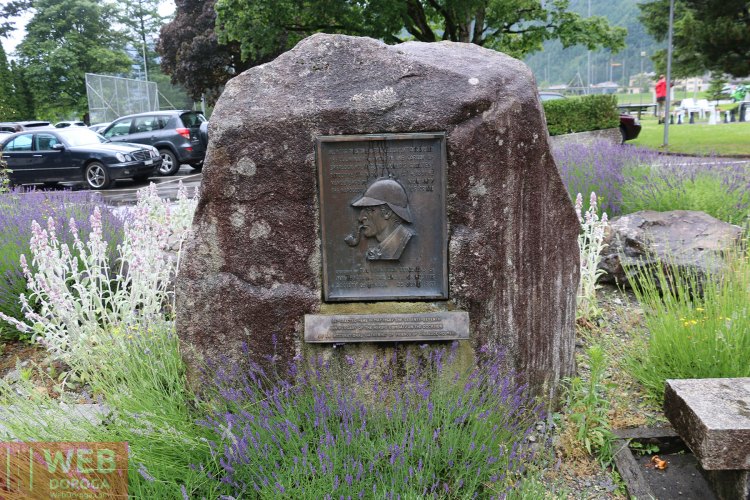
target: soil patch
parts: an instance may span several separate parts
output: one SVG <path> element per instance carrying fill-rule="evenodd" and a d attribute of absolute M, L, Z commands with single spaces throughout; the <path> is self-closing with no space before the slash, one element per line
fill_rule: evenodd
<path fill-rule="evenodd" d="M 0 378 L 2 378 L 15 369 L 18 363 L 20 365 L 27 361 L 39 364 L 44 361 L 47 356 L 45 349 L 38 345 L 17 341 L 9 341 L 4 343 L 0 343 Z M 25 366 L 32 363 L 26 363 Z"/>

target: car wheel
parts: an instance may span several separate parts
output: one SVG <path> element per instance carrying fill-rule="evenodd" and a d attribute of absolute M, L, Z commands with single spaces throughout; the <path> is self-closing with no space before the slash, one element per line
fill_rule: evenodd
<path fill-rule="evenodd" d="M 85 179 L 88 185 L 93 189 L 99 190 L 108 188 L 112 182 L 108 171 L 102 163 L 98 162 L 91 162 L 86 166 L 85 173 Z"/>
<path fill-rule="evenodd" d="M 166 176 L 171 176 L 177 173 L 180 167 L 180 164 L 177 158 L 171 150 L 167 149 L 160 149 L 159 151 L 162 161 L 162 163 L 158 171 L 159 175 Z"/>
<path fill-rule="evenodd" d="M 621 126 L 619 129 L 620 130 L 621 140 L 621 144 L 623 144 L 626 142 L 627 138 L 627 133 L 624 127 Z"/>

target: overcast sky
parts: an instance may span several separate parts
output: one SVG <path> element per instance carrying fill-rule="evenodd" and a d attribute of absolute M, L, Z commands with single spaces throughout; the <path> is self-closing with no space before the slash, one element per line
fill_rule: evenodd
<path fill-rule="evenodd" d="M 17 29 L 13 31 L 9 38 L 0 38 L 0 40 L 6 53 L 10 58 L 17 45 L 22 41 L 25 35 L 25 26 L 32 16 L 29 12 L 21 17 L 9 19 L 14 22 Z M 175 4 L 173 0 L 163 0 L 160 5 L 159 11 L 161 15 L 171 15 L 175 9 Z M 0 0 L 0 5 L 4 6 L 6 4 L 11 0 Z"/>

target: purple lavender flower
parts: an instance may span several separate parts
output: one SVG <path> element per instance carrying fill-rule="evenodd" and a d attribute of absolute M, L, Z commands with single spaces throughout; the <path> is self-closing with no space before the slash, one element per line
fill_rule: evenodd
<path fill-rule="evenodd" d="M 594 191 L 600 195 L 600 208 L 611 215 L 621 214 L 622 189 L 624 181 L 624 172 L 627 168 L 655 163 L 658 158 L 658 154 L 650 150 L 612 144 L 606 141 L 601 141 L 588 145 L 570 143 L 557 146 L 553 152 L 558 169 L 572 199 L 579 193 L 586 195 Z"/>
<path fill-rule="evenodd" d="M 146 480 L 150 482 L 154 482 L 156 480 L 148 471 L 143 463 L 140 463 L 139 466 L 138 471 L 141 476 Z"/>
<path fill-rule="evenodd" d="M 309 496 L 310 491 L 325 491 L 326 485 L 345 497 L 373 489 L 373 496 L 398 498 L 434 494 L 448 486 L 448 490 L 481 491 L 491 496 L 485 485 L 497 470 L 504 467 L 514 474 L 521 470 L 520 461 L 527 460 L 526 449 L 517 451 L 517 462 L 510 462 L 500 453 L 495 457 L 488 457 L 488 450 L 511 449 L 522 437 L 536 415 L 529 415 L 528 404 L 493 351 L 488 350 L 481 367 L 454 384 L 451 377 L 439 376 L 452 362 L 448 349 L 415 349 L 410 354 L 382 356 L 373 369 L 372 383 L 365 381 L 355 390 L 328 368 L 321 368 L 318 373 L 304 369 L 295 371 L 300 375 L 293 383 L 235 373 L 231 375 L 243 377 L 242 390 L 230 392 L 225 389 L 239 385 L 226 380 L 214 382 L 225 410 L 206 418 L 201 424 L 217 433 L 216 443 L 209 445 L 215 461 L 222 467 L 217 479 L 236 497 L 253 487 L 260 496 L 280 495 L 278 484 L 284 485 L 284 495 L 299 498 Z M 452 471 L 461 474 L 465 467 L 470 467 L 469 476 L 452 477 Z M 351 454 L 354 449 L 368 457 L 365 461 Z M 409 367 L 405 374 L 399 371 L 408 358 Z M 351 364 L 342 352 L 339 359 L 342 364 Z M 307 456 L 318 457 L 314 468 Z M 225 379 L 232 370 L 224 370 L 219 377 Z M 380 493 L 378 484 L 383 484 L 387 492 Z M 439 478 L 434 471 L 448 471 Z"/>

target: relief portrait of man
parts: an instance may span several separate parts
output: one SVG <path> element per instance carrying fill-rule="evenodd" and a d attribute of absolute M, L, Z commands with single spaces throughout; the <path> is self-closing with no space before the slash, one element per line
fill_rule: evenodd
<path fill-rule="evenodd" d="M 352 202 L 351 206 L 360 208 L 358 219 L 359 226 L 356 234 L 348 236 L 345 240 L 348 245 L 353 247 L 358 245 L 362 234 L 369 239 L 374 238 L 378 243 L 366 251 L 366 259 L 371 261 L 378 260 L 398 260 L 415 232 L 407 226 L 413 222 L 406 191 L 400 183 L 393 179 L 378 179 L 369 186 L 361 197 Z"/>

